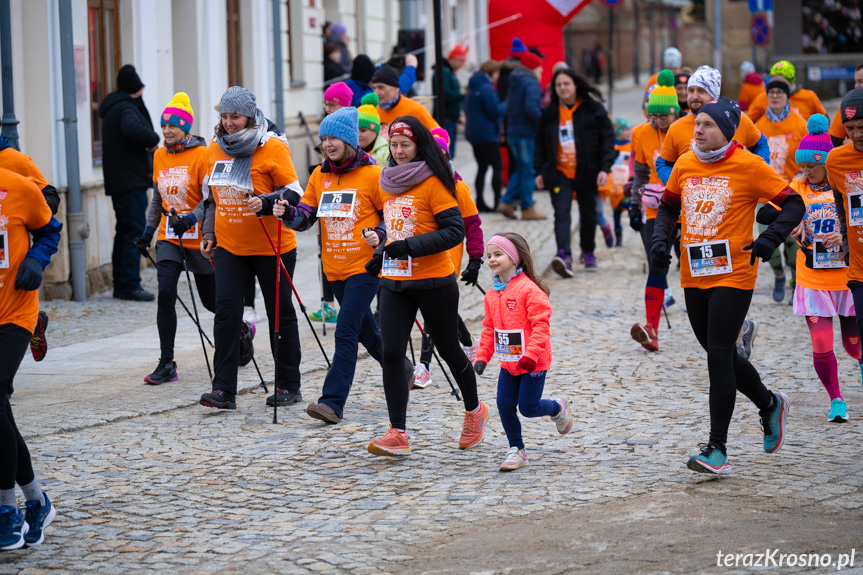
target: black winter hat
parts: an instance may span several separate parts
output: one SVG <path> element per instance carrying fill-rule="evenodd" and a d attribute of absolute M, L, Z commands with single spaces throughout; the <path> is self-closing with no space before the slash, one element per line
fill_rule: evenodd
<path fill-rule="evenodd" d="M 125 64 L 119 71 L 117 75 L 117 87 L 118 89 L 127 93 L 132 94 L 137 92 L 144 87 L 144 85 L 138 75 L 133 65 Z"/>
<path fill-rule="evenodd" d="M 373 63 L 368 56 L 364 54 L 359 54 L 353 61 L 351 72 L 351 78 L 358 81 L 368 84 L 371 80 L 375 71 Z"/>
<path fill-rule="evenodd" d="M 842 120 L 843 124 L 849 121 L 863 118 L 863 88 L 858 88 L 848 92 L 842 100 L 840 107 L 842 115 Z"/>
<path fill-rule="evenodd" d="M 385 64 L 376 70 L 372 76 L 371 83 L 380 83 L 395 87 L 399 87 L 399 73 L 394 67 Z"/>
<path fill-rule="evenodd" d="M 731 141 L 739 125 L 741 117 L 741 111 L 739 106 L 736 102 L 724 97 L 721 97 L 704 105 L 699 112 L 708 114 L 716 123 L 728 141 Z"/>

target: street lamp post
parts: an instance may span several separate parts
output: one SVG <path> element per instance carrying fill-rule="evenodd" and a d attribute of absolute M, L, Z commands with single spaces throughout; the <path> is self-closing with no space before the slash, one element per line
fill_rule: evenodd
<path fill-rule="evenodd" d="M 13 148 L 20 149 L 17 128 L 18 121 L 15 117 L 14 110 L 14 101 L 11 38 L 11 19 L 10 0 L 0 0 L 0 66 L 2 70 L 2 97 L 3 101 L 2 128 L 1 135 L 6 137 Z"/>

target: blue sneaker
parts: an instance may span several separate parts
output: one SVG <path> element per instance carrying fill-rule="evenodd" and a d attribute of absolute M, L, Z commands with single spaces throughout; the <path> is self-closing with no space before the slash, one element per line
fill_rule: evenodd
<path fill-rule="evenodd" d="M 24 537 L 28 530 L 28 525 L 19 509 L 15 507 L 2 506 L 0 509 L 0 550 L 13 550 L 23 547 L 25 543 Z"/>
<path fill-rule="evenodd" d="M 846 402 L 839 398 L 832 400 L 830 406 L 830 411 L 828 415 L 828 421 L 835 422 L 848 422 L 847 407 Z"/>
<path fill-rule="evenodd" d="M 772 296 L 775 302 L 783 302 L 785 295 L 785 286 L 786 278 L 784 274 L 780 277 L 775 277 L 775 281 Z"/>
<path fill-rule="evenodd" d="M 785 439 L 784 429 L 789 411 L 789 401 L 787 397 L 784 393 L 773 392 L 775 400 L 775 404 L 772 410 L 767 413 L 760 413 L 761 419 L 761 424 L 764 436 L 764 450 L 769 453 L 774 453 L 780 449 Z"/>
<path fill-rule="evenodd" d="M 30 530 L 25 534 L 24 539 L 27 546 L 33 546 L 40 545 L 44 539 L 44 531 L 52 522 L 56 514 L 55 509 L 51 503 L 46 493 L 42 492 L 46 503 L 42 506 L 36 500 L 25 502 L 26 513 L 25 518 Z"/>
<path fill-rule="evenodd" d="M 709 444 L 700 444 L 701 453 L 690 457 L 687 463 L 687 467 L 691 470 L 702 473 L 726 474 L 730 473 L 731 468 L 727 461 L 727 457 L 720 449 Z"/>

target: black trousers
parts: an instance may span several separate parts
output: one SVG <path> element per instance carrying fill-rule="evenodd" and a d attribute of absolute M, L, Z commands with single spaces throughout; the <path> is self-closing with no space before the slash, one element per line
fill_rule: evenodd
<path fill-rule="evenodd" d="M 475 183 L 476 203 L 478 207 L 487 206 L 484 199 L 485 178 L 488 167 L 492 168 L 492 178 L 491 183 L 494 196 L 494 202 L 491 207 L 496 206 L 500 199 L 502 188 L 502 175 L 503 167 L 500 144 L 496 142 L 491 143 L 479 144 L 472 144 L 474 155 L 478 166 Z"/>
<path fill-rule="evenodd" d="M 16 324 L 0 324 L 0 490 L 14 489 L 16 482 L 20 485 L 26 485 L 35 479 L 29 450 L 15 423 L 10 400 L 13 391 L 13 380 L 28 347 L 32 333 Z"/>
<path fill-rule="evenodd" d="M 237 256 L 220 247 L 215 250 L 215 282 L 216 286 L 214 332 L 215 353 L 213 390 L 221 389 L 234 395 L 237 390 L 237 378 L 240 347 L 240 331 L 243 313 L 243 293 L 252 277 L 257 277 L 265 303 L 270 333 L 275 332 L 276 264 L 275 256 Z M 299 390 L 301 353 L 296 311 L 293 305 L 291 291 L 288 281 L 283 276 L 280 285 L 280 309 L 279 319 L 281 340 L 279 357 L 275 358 L 274 341 L 270 342 L 274 358 L 279 364 L 279 380 L 275 384 L 278 389 Z M 285 253 L 280 256 L 292 278 L 296 261 L 296 249 Z"/>
<path fill-rule="evenodd" d="M 772 401 L 772 394 L 763 384 L 757 371 L 749 362 L 738 355 L 735 344 L 751 301 L 752 291 L 726 287 L 715 287 L 710 289 L 684 288 L 687 313 L 695 335 L 708 356 L 710 428 L 710 441 L 724 447 L 727 441 L 728 428 L 733 414 L 737 390 L 748 398 L 761 410 L 768 409 Z"/>
<path fill-rule="evenodd" d="M 160 260 L 157 264 L 158 291 L 157 324 L 160 339 L 161 359 L 173 359 L 177 324 L 176 301 L 178 293 L 178 280 L 183 271 L 182 264 L 171 260 Z M 194 274 L 200 304 L 211 312 L 215 312 L 215 274 Z M 187 306 L 193 311 L 191 301 Z"/>
<path fill-rule="evenodd" d="M 409 290 L 396 292 L 384 287 L 380 291 L 380 322 L 383 351 L 383 381 L 390 422 L 395 429 L 406 429 L 406 415 L 409 392 L 405 367 L 405 356 L 407 344 L 418 310 L 422 312 L 429 334 L 437 344 L 439 354 L 451 371 L 463 396 L 465 409 L 469 411 L 478 407 L 478 398 L 475 373 L 459 342 L 458 333 L 458 307 L 459 293 L 454 276 L 452 282 L 443 288 L 424 290 Z"/>
<path fill-rule="evenodd" d="M 141 189 L 111 196 L 116 219 L 115 234 L 113 245 L 112 258 L 114 292 L 119 293 L 126 293 L 141 289 L 140 260 L 141 256 L 136 247 L 135 240 L 143 234 L 146 222 L 148 203 L 146 189 Z"/>
<path fill-rule="evenodd" d="M 597 223 L 596 206 L 596 201 L 598 194 L 595 179 L 585 178 L 579 179 L 579 186 L 575 189 L 575 181 L 568 178 L 557 170 L 553 181 L 546 184 L 551 186 L 551 199 L 554 212 L 554 223 L 555 237 L 558 250 L 563 250 L 567 255 L 571 255 L 572 205 L 572 194 L 574 189 L 577 193 L 577 200 L 581 220 L 580 229 L 580 247 L 582 252 L 587 253 L 594 252 L 596 246 L 595 239 Z"/>
<path fill-rule="evenodd" d="M 424 326 L 426 334 L 422 336 L 422 343 L 420 359 L 420 363 L 422 363 L 428 368 L 433 357 L 434 343 L 428 333 L 428 325 Z M 464 347 L 468 347 L 472 345 L 473 341 L 472 337 L 461 316 L 458 316 L 458 334 L 460 343 Z"/>

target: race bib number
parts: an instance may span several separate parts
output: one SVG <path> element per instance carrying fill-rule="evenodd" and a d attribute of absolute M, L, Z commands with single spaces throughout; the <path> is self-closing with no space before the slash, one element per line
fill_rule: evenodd
<path fill-rule="evenodd" d="M 562 149 L 574 149 L 575 147 L 572 119 L 560 123 L 559 130 L 559 141 Z"/>
<path fill-rule="evenodd" d="M 713 241 L 686 245 L 686 251 L 690 265 L 690 273 L 692 277 L 705 277 L 709 276 L 727 274 L 732 272 L 732 267 L 728 240 Z"/>
<path fill-rule="evenodd" d="M 848 193 L 848 203 L 849 207 L 848 212 L 848 222 L 849 226 L 863 226 L 863 191 L 856 192 L 852 192 Z"/>
<path fill-rule="evenodd" d="M 317 218 L 336 217 L 350 217 L 353 213 L 356 200 L 356 193 L 352 191 L 340 191 L 338 192 L 325 192 L 322 194 L 317 213 Z"/>
<path fill-rule="evenodd" d="M 181 239 L 185 240 L 190 239 L 199 239 L 199 225 L 197 222 L 195 225 L 184 233 Z M 165 235 L 166 239 L 177 239 L 178 237 L 174 231 L 170 223 L 170 218 L 166 216 L 165 219 Z"/>
<path fill-rule="evenodd" d="M 501 330 L 495 329 L 495 350 L 499 360 L 503 362 L 516 362 L 520 360 L 523 354 L 523 348 L 524 334 L 523 330 Z"/>
<path fill-rule="evenodd" d="M 233 160 L 222 160 L 215 162 L 214 167 L 209 179 L 209 184 L 212 186 L 226 186 L 232 170 Z"/>
<path fill-rule="evenodd" d="M 826 248 L 821 239 L 816 239 L 813 244 L 813 267 L 816 269 L 838 269 L 847 267 L 845 263 L 841 245 L 830 248 Z"/>
<path fill-rule="evenodd" d="M 0 230 L 0 269 L 8 269 L 10 266 L 9 261 L 9 257 L 8 230 Z"/>
<path fill-rule="evenodd" d="M 394 258 L 389 258 L 385 253 L 384 256 L 382 271 L 382 277 L 411 277 L 411 256 L 406 256 L 398 259 Z"/>

